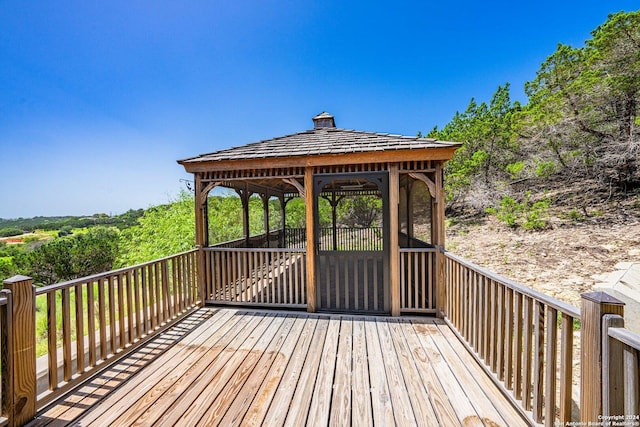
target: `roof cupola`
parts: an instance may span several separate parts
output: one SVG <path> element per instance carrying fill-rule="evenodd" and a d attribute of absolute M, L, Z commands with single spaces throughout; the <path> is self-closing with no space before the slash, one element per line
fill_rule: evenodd
<path fill-rule="evenodd" d="M 314 129 L 327 128 L 336 128 L 334 116 L 326 112 L 323 112 L 312 118 L 314 125 Z"/>

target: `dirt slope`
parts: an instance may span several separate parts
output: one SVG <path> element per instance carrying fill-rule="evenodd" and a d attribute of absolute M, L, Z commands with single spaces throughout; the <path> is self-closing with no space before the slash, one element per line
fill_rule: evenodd
<path fill-rule="evenodd" d="M 640 195 L 614 198 L 601 194 L 597 197 L 587 191 L 559 187 L 555 192 L 546 193 L 553 201 L 549 219 L 550 227 L 542 231 L 528 231 L 520 229 L 510 229 L 493 216 L 467 219 L 452 218 L 454 224 L 447 227 L 447 249 L 477 264 L 522 284 L 551 295 L 576 306 L 580 305 L 580 293 L 591 290 L 596 281 L 592 276 L 615 271 L 615 264 L 626 261 L 640 261 Z M 570 210 L 585 212 L 589 215 L 579 220 L 569 219 L 566 213 Z"/>

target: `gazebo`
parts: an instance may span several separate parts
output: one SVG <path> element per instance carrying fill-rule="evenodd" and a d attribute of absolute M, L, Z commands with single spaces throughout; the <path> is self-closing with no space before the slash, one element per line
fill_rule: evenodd
<path fill-rule="evenodd" d="M 442 313 L 444 298 L 443 284 L 444 212 L 443 167 L 461 144 L 427 138 L 358 131 L 337 128 L 333 116 L 325 112 L 313 117 L 314 129 L 218 151 L 178 161 L 195 179 L 196 244 L 199 250 L 198 263 L 199 287 L 205 303 L 303 308 L 310 312 L 325 311 L 399 315 L 404 312 Z M 212 246 L 209 241 L 208 196 L 216 186 L 236 190 L 242 203 L 244 238 Z M 343 199 L 356 197 L 378 199 L 379 214 L 375 223 L 347 227 L 336 222 L 336 209 Z M 262 198 L 264 210 L 264 235 L 249 236 L 249 197 L 254 193 Z M 414 234 L 414 200 L 418 196 L 427 201 L 431 235 L 418 240 Z M 286 203 L 294 197 L 303 198 L 305 206 L 305 224 L 303 229 L 288 228 L 286 218 Z M 274 197 L 280 200 L 281 227 L 277 230 L 269 230 L 269 200 Z M 321 224 L 319 207 L 323 202 L 331 207 L 331 224 Z"/>

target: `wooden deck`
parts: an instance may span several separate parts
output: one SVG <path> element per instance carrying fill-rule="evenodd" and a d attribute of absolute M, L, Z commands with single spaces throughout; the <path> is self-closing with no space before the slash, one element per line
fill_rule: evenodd
<path fill-rule="evenodd" d="M 266 425 L 352 425 L 373 426 L 493 425 L 515 426 L 528 424 L 511 405 L 443 321 L 427 318 L 368 317 L 351 315 L 310 315 L 306 313 L 210 308 L 199 310 L 172 329 L 143 347 L 41 414 L 32 425 L 188 425 Z"/>

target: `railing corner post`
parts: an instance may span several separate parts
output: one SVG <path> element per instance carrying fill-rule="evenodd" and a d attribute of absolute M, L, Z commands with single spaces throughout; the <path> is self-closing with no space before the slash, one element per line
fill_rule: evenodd
<path fill-rule="evenodd" d="M 16 425 L 22 425 L 33 419 L 36 413 L 36 400 L 37 396 L 36 373 L 35 316 L 35 289 L 32 278 L 18 275 L 4 281 L 4 288 L 10 291 L 12 295 L 12 309 L 13 341 L 13 383 L 14 387 L 12 415 L 12 422 Z"/>
<path fill-rule="evenodd" d="M 624 303 L 617 299 L 603 292 L 589 292 L 581 295 L 582 299 L 581 322 L 581 363 L 580 412 L 581 422 L 599 422 L 603 414 L 603 394 L 602 387 L 603 363 L 602 359 L 603 343 L 603 316 L 609 314 L 623 315 Z"/>

